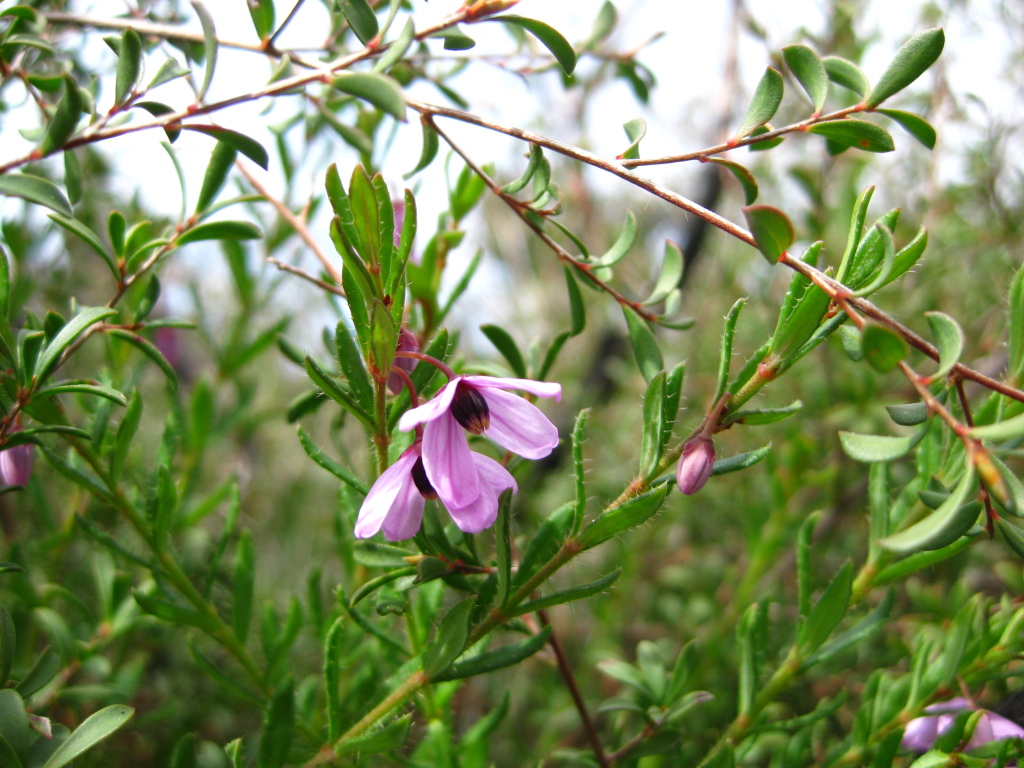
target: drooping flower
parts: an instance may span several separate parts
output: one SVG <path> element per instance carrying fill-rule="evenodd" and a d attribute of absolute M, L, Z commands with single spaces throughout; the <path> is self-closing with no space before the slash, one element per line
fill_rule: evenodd
<path fill-rule="evenodd" d="M 935 740 L 951 726 L 957 715 L 966 710 L 978 709 L 965 698 L 959 697 L 932 705 L 925 709 L 926 715 L 911 720 L 905 728 L 901 743 L 904 748 L 923 753 L 933 748 Z M 998 741 L 1011 738 L 1024 738 L 1024 728 L 1012 721 L 994 712 L 986 711 L 977 722 L 972 736 L 964 748 L 971 749 L 993 741 Z"/>
<path fill-rule="evenodd" d="M 31 478 L 34 461 L 34 446 L 30 443 L 23 443 L 0 451 L 0 479 L 5 485 L 18 486 L 26 486 Z"/>
<path fill-rule="evenodd" d="M 404 326 L 399 333 L 396 350 L 398 352 L 420 352 L 420 346 L 415 335 Z M 392 394 L 397 395 L 401 392 L 405 384 L 402 378 L 396 373 L 390 372 L 387 379 L 387 387 Z M 401 357 L 396 357 L 393 364 L 410 374 L 419 361 L 413 358 Z"/>
<path fill-rule="evenodd" d="M 376 481 L 367 495 L 360 510 L 355 527 L 356 538 L 369 538 L 382 529 L 388 541 L 397 541 L 412 537 L 420 528 L 426 499 L 434 499 L 439 497 L 425 471 L 421 453 L 421 444 L 418 440 L 398 458 Z M 470 451 L 469 464 L 460 468 L 460 477 L 472 477 L 479 490 L 478 495 L 462 506 L 455 506 L 443 497 L 447 509 L 460 529 L 469 533 L 478 533 L 493 524 L 497 515 L 498 495 L 507 488 L 517 489 L 514 479 L 497 461 Z"/>
<path fill-rule="evenodd" d="M 399 421 L 399 430 L 408 431 L 423 423 L 423 461 L 427 477 L 449 510 L 463 510 L 472 506 L 485 491 L 480 481 L 486 473 L 479 471 L 464 430 L 487 437 L 509 451 L 529 459 L 538 459 L 548 455 L 559 442 L 557 429 L 537 407 L 520 397 L 503 391 L 507 389 L 519 389 L 539 396 L 561 398 L 560 384 L 521 379 L 480 376 L 456 376 L 447 383 L 430 402 L 406 412 Z"/>
<path fill-rule="evenodd" d="M 712 440 L 709 436 L 702 433 L 691 439 L 684 445 L 682 455 L 677 467 L 676 477 L 678 486 L 681 492 L 687 495 L 692 495 L 701 489 L 711 475 L 715 459 L 715 448 Z"/>

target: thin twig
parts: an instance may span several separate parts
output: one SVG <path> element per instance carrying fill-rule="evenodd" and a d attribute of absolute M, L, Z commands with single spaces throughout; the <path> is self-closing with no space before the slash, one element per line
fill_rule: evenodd
<path fill-rule="evenodd" d="M 305 0 L 297 0 L 286 17 L 282 22 L 278 28 L 271 36 L 267 42 L 267 48 L 273 50 L 276 40 L 291 22 L 299 11 Z"/>
<path fill-rule="evenodd" d="M 325 290 L 340 296 L 345 297 L 344 291 L 337 286 L 322 280 L 307 272 L 298 267 L 285 263 L 274 257 L 267 257 L 266 261 L 273 264 L 281 270 L 298 276 L 312 283 Z"/>

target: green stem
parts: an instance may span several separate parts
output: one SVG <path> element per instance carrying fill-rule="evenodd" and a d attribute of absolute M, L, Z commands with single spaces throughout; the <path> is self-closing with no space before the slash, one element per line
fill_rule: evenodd
<path fill-rule="evenodd" d="M 396 689 L 340 737 L 333 748 L 361 735 L 368 731 L 393 710 L 408 700 L 430 681 L 425 672 L 417 669 L 402 685 Z"/>

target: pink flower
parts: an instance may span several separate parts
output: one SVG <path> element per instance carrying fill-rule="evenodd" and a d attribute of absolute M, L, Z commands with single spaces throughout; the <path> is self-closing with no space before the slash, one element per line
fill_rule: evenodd
<path fill-rule="evenodd" d="M 935 713 L 916 718 L 910 721 L 905 728 L 901 743 L 904 748 L 923 753 L 933 748 L 935 740 L 949 728 L 958 714 L 963 711 L 978 709 L 965 698 L 959 697 L 947 701 L 935 704 L 926 708 L 925 713 Z M 1012 721 L 993 712 L 987 712 L 978 720 L 973 734 L 964 749 L 971 749 L 993 741 L 1014 738 L 1024 738 L 1024 728 Z"/>
<path fill-rule="evenodd" d="M 687 442 L 683 448 L 682 456 L 677 466 L 677 483 L 681 492 L 687 495 L 692 495 L 701 489 L 711 475 L 715 459 L 715 450 L 712 438 L 701 433 Z"/>
<path fill-rule="evenodd" d="M 421 456 L 421 443 L 417 441 L 399 457 L 391 467 L 384 471 L 371 488 L 361 507 L 355 527 L 356 538 L 369 538 L 382 529 L 390 542 L 412 537 L 420 528 L 426 499 L 439 498 L 427 476 Z M 515 481 L 505 468 L 491 458 L 470 451 L 469 464 L 460 468 L 460 475 L 466 478 L 471 477 L 479 490 L 478 495 L 461 507 L 452 504 L 442 496 L 449 513 L 461 530 L 471 533 L 478 533 L 493 524 L 497 516 L 498 496 L 507 488 L 517 489 Z"/>
<path fill-rule="evenodd" d="M 506 393 L 502 389 L 519 389 L 539 396 L 561 398 L 560 384 L 521 379 L 480 376 L 456 376 L 447 383 L 430 402 L 406 412 L 399 421 L 399 430 L 408 431 L 424 423 L 422 453 L 426 476 L 458 523 L 459 519 L 454 510 L 468 510 L 478 503 L 490 511 L 490 502 L 482 500 L 482 496 L 488 498 L 496 478 L 491 470 L 480 471 L 479 456 L 471 451 L 463 428 L 491 439 L 506 449 L 529 459 L 537 459 L 548 455 L 559 442 L 558 430 L 537 407 L 520 397 Z"/>
<path fill-rule="evenodd" d="M 28 484 L 32 474 L 34 459 L 34 446 L 30 443 L 23 443 L 0 451 L 0 479 L 5 485 L 24 486 Z"/>
<path fill-rule="evenodd" d="M 420 347 L 415 335 L 404 326 L 399 333 L 396 350 L 398 352 L 420 352 Z M 387 387 L 392 394 L 397 395 L 401 392 L 405 384 L 402 378 L 396 373 L 390 372 L 387 379 Z M 393 364 L 406 372 L 411 374 L 419 360 L 403 357 L 396 357 Z"/>

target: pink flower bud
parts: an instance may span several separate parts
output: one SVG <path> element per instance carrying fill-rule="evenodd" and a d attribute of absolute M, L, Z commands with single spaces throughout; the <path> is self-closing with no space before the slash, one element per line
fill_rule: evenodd
<path fill-rule="evenodd" d="M 711 438 L 704 435 L 700 435 L 690 440 L 684 445 L 682 455 L 677 467 L 677 483 L 681 492 L 687 495 L 693 495 L 702 488 L 711 475 L 715 459 L 715 448 Z"/>
<path fill-rule="evenodd" d="M 420 352 L 420 347 L 415 335 L 404 326 L 399 333 L 396 352 Z M 405 385 L 403 379 L 397 374 L 393 372 L 388 374 L 387 385 L 390 392 L 396 395 L 400 393 Z M 407 373 L 411 373 L 419 361 L 413 358 L 395 357 L 393 365 L 395 365 Z"/>
<path fill-rule="evenodd" d="M 0 452 L 0 477 L 5 485 L 26 486 L 31 478 L 34 460 L 34 447 L 30 442 L 6 449 Z"/>

